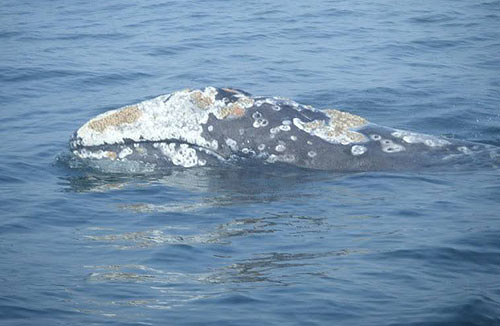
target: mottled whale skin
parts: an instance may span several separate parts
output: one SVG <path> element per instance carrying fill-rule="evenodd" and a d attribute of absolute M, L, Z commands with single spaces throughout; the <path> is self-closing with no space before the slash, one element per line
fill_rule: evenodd
<path fill-rule="evenodd" d="M 173 166 L 189 167 L 217 165 L 244 160 L 254 160 L 266 164 L 283 163 L 305 168 L 336 171 L 402 170 L 472 161 L 481 157 L 495 160 L 499 156 L 497 147 L 438 137 L 385 127 L 369 122 L 363 118 L 349 113 L 331 109 L 320 110 L 280 97 L 255 97 L 238 89 L 208 87 L 200 90 L 184 90 L 165 95 L 101 114 L 87 122 L 75 132 L 70 142 L 70 151 L 79 159 L 96 163 L 135 163 L 152 170 Z"/>

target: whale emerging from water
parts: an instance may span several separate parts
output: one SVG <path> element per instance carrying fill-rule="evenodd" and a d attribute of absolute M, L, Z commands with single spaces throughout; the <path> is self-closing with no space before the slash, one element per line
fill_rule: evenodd
<path fill-rule="evenodd" d="M 477 153 L 494 160 L 500 156 L 497 147 L 438 137 L 385 127 L 372 123 L 359 116 L 333 109 L 320 110 L 280 97 L 253 97 L 244 91 L 228 88 L 207 87 L 199 90 L 183 90 L 98 115 L 76 131 L 70 141 L 70 151 L 79 159 L 96 163 L 135 163 L 152 170 L 163 167 L 178 166 L 187 167 L 219 165 L 225 162 L 238 162 L 242 160 L 254 160 L 265 164 L 284 163 L 305 168 L 338 171 L 397 170 L 473 161 Z"/>

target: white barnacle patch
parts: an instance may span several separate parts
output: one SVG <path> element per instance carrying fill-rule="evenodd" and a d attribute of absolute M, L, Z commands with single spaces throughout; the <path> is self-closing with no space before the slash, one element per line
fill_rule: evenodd
<path fill-rule="evenodd" d="M 310 151 L 306 154 L 311 158 L 313 158 L 318 154 L 314 151 Z"/>
<path fill-rule="evenodd" d="M 402 145 L 394 143 L 392 140 L 386 139 L 382 139 L 380 142 L 382 151 L 383 151 L 387 153 L 394 153 L 398 152 L 405 151 L 405 147 Z"/>
<path fill-rule="evenodd" d="M 96 160 L 104 159 L 108 159 L 115 160 L 117 156 L 115 152 L 111 151 L 102 151 L 104 150 L 91 151 L 84 148 L 79 151 L 73 151 L 73 154 L 82 159 L 98 159 Z"/>
<path fill-rule="evenodd" d="M 278 156 L 274 154 L 271 154 L 266 160 L 266 162 L 270 163 L 274 163 L 278 160 Z"/>
<path fill-rule="evenodd" d="M 273 108 L 277 111 L 281 110 L 281 106 L 290 106 L 300 111 L 299 106 L 299 104 L 294 101 L 287 98 L 276 96 L 274 97 L 267 98 L 266 97 L 265 102 L 273 106 Z M 274 108 L 275 105 L 278 108 Z"/>
<path fill-rule="evenodd" d="M 119 158 L 122 159 L 123 159 L 128 156 L 132 154 L 133 152 L 133 150 L 131 148 L 127 147 L 126 146 L 123 150 L 122 149 L 118 155 Z"/>
<path fill-rule="evenodd" d="M 270 163 L 283 162 L 287 163 L 291 163 L 295 161 L 295 156 L 291 154 L 278 155 L 272 154 L 267 157 L 266 162 Z"/>
<path fill-rule="evenodd" d="M 163 155 L 165 155 L 173 164 L 177 166 L 188 167 L 192 167 L 198 165 L 198 159 L 197 155 L 196 150 L 192 148 L 187 144 L 182 144 L 177 148 L 175 143 L 166 144 L 168 143 L 160 143 L 159 147 Z"/>
<path fill-rule="evenodd" d="M 291 138 L 290 139 L 293 141 L 297 141 L 297 137 L 294 135 L 293 135 L 289 137 Z"/>
<path fill-rule="evenodd" d="M 306 129 L 305 128 L 305 123 L 301 120 L 298 118 L 293 118 L 293 120 L 292 120 L 294 125 L 298 128 L 302 130 Z"/>
<path fill-rule="evenodd" d="M 305 142 L 309 145 L 313 145 L 312 141 L 307 140 L 309 141 Z"/>
<path fill-rule="evenodd" d="M 258 111 L 257 111 L 252 114 L 252 118 L 256 120 L 257 119 L 262 118 L 262 114 Z"/>
<path fill-rule="evenodd" d="M 359 145 L 355 145 L 351 147 L 351 154 L 355 156 L 358 156 L 363 154 L 367 152 L 367 148 L 365 146 Z"/>
<path fill-rule="evenodd" d="M 278 144 L 275 148 L 276 151 L 279 152 L 284 152 L 286 150 L 286 146 L 285 145 L 280 143 L 281 144 Z"/>
<path fill-rule="evenodd" d="M 234 152 L 238 151 L 238 146 L 236 141 L 230 138 L 227 138 L 225 141 L 226 145 L 229 146 L 230 149 Z"/>
<path fill-rule="evenodd" d="M 401 138 L 403 137 L 405 132 L 401 130 L 397 130 L 391 133 L 392 136 L 397 138 Z"/>
<path fill-rule="evenodd" d="M 270 129 L 270 133 L 274 135 L 275 134 L 279 133 L 280 130 L 279 127 L 274 127 Z"/>
<path fill-rule="evenodd" d="M 198 125 L 193 125 L 188 127 L 190 131 L 198 131 L 202 128 Z"/>
<path fill-rule="evenodd" d="M 168 144 L 166 143 L 158 143 L 158 147 L 163 155 L 169 157 L 169 158 L 172 157 L 173 153 L 175 153 L 175 143 Z"/>
<path fill-rule="evenodd" d="M 226 106 L 223 102 L 215 99 L 218 90 L 212 87 L 208 87 L 203 90 L 192 91 L 188 90 L 179 91 L 168 95 L 163 95 L 137 104 L 106 112 L 92 119 L 81 127 L 77 132 L 77 137 L 81 139 L 82 146 L 99 146 L 105 144 L 122 144 L 128 139 L 136 142 L 143 141 L 160 142 L 166 139 L 175 139 L 203 147 L 208 146 L 208 140 L 201 136 L 203 131 L 201 125 L 206 124 L 210 113 L 220 118 L 221 108 Z"/>
<path fill-rule="evenodd" d="M 212 132 L 214 128 L 213 127 L 212 125 L 209 125 L 207 128 L 208 131 L 211 132 Z"/>
<path fill-rule="evenodd" d="M 383 138 L 379 135 L 377 134 L 373 134 L 369 136 L 371 137 L 370 138 L 375 141 L 378 141 L 382 139 Z"/>
<path fill-rule="evenodd" d="M 267 119 L 263 118 L 262 114 L 258 111 L 257 111 L 252 114 L 252 118 L 254 119 L 253 126 L 254 128 L 258 128 L 267 126 L 269 123 Z"/>
<path fill-rule="evenodd" d="M 211 141 L 210 146 L 214 151 L 218 149 L 218 141 L 214 139 L 214 140 Z"/>
<path fill-rule="evenodd" d="M 264 144 L 259 144 L 261 145 L 257 145 L 259 146 L 257 147 L 259 151 L 263 151 L 266 147 L 266 145 Z"/>
<path fill-rule="evenodd" d="M 421 143 L 427 146 L 432 147 L 440 147 L 451 144 L 450 142 L 442 138 L 434 136 L 423 134 L 406 131 L 401 130 L 397 130 L 393 132 L 392 131 L 391 135 L 397 138 L 401 138 L 405 142 L 411 144 Z"/>
<path fill-rule="evenodd" d="M 185 167 L 192 167 L 197 165 L 198 161 L 196 150 L 187 146 L 181 146 L 184 145 L 188 145 L 186 144 L 181 144 L 180 148 L 173 157 L 172 160 L 173 164 L 178 165 Z"/>
<path fill-rule="evenodd" d="M 81 141 L 79 139 L 75 139 L 70 141 L 70 146 L 73 147 L 77 147 L 81 145 Z"/>
<path fill-rule="evenodd" d="M 291 129 L 292 128 L 288 125 L 280 125 L 279 128 L 280 130 L 285 131 L 290 131 Z"/>
<path fill-rule="evenodd" d="M 278 156 L 278 160 L 285 162 L 290 163 L 294 161 L 295 161 L 295 156 L 292 154 L 286 154 Z"/>
<path fill-rule="evenodd" d="M 264 127 L 268 125 L 268 120 L 263 118 L 259 118 L 254 121 L 253 126 L 255 128 Z"/>

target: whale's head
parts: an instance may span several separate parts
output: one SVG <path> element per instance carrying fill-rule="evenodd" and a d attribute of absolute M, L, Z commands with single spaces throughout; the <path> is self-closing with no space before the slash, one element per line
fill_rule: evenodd
<path fill-rule="evenodd" d="M 211 136 L 207 132 L 207 123 L 210 118 L 219 120 L 239 118 L 245 114 L 245 110 L 253 105 L 253 100 L 246 93 L 233 89 L 208 87 L 203 90 L 185 90 L 162 96 L 133 105 L 120 108 L 103 113 L 88 121 L 75 132 L 70 142 L 70 150 L 77 158 L 89 160 L 128 161 L 136 161 L 152 165 L 169 162 L 175 165 L 187 167 L 205 165 L 207 160 L 222 159 L 224 154 L 216 138 Z"/>

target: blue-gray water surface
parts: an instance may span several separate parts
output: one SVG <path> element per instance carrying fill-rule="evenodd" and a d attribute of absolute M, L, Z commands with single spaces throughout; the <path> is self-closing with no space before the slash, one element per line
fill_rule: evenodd
<path fill-rule="evenodd" d="M 57 158 L 66 153 L 71 132 L 98 113 L 172 91 L 209 85 L 237 87 L 255 95 L 279 95 L 321 108 L 336 107 L 383 125 L 500 146 L 500 2 L 495 0 L 459 1 L 319 1 L 94 1 L 3 1 L 0 15 L 0 325 L 500 325 L 500 169 L 496 166 L 391 172 L 331 173 L 281 167 L 257 166 L 175 170 L 158 175 L 122 175 L 72 168 Z"/>

